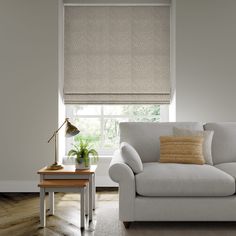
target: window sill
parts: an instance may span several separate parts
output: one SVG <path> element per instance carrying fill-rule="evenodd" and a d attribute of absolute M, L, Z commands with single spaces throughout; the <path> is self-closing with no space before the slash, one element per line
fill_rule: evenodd
<path fill-rule="evenodd" d="M 68 156 L 64 156 L 62 161 L 63 165 L 74 165 L 75 163 L 75 159 L 74 157 L 70 157 L 70 159 Z M 99 161 L 105 160 L 109 160 L 109 162 L 112 158 L 112 155 L 99 155 Z"/>

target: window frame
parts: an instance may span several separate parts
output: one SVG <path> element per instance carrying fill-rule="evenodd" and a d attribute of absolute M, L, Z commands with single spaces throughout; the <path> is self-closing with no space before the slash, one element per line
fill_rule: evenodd
<path fill-rule="evenodd" d="M 101 137 L 99 148 L 96 148 L 99 154 L 99 156 L 111 156 L 118 147 L 112 148 L 104 148 L 104 142 L 105 144 L 104 135 L 104 120 L 108 118 L 112 119 L 112 118 L 116 119 L 117 118 L 125 118 L 129 119 L 136 118 L 143 118 L 147 116 L 142 115 L 142 116 L 122 115 L 108 115 L 104 114 L 104 106 L 108 104 L 101 104 L 100 106 L 100 114 L 90 115 L 79 115 L 80 118 L 85 118 L 83 119 L 90 118 L 95 118 L 99 119 L 100 123 L 100 127 Z M 168 122 L 169 120 L 169 105 L 157 104 L 155 104 L 161 106 L 160 107 L 160 120 L 157 122 Z M 75 118 L 70 116 L 72 115 L 70 111 L 68 111 L 68 107 L 76 104 L 67 104 L 66 107 L 65 111 L 67 116 L 71 117 L 67 117 L 72 119 Z M 66 140 L 66 147 L 65 149 L 66 153 L 65 155 L 67 156 L 68 151 L 71 147 L 70 142 L 71 144 L 71 140 L 67 139 Z M 153 115 L 152 116 L 148 116 L 148 118 L 157 118 L 155 117 L 157 116 Z M 90 104 L 86 105 L 82 104 L 79 106 L 89 106 Z M 130 104 L 120 104 L 123 105 L 129 105 L 133 106 Z M 150 104 L 153 105 L 155 105 L 154 104 Z M 136 105 L 138 104 L 133 104 Z"/>

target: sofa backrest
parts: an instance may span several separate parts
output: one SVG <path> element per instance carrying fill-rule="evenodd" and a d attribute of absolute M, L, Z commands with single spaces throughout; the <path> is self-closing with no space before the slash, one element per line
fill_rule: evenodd
<path fill-rule="evenodd" d="M 204 129 L 207 130 L 213 130 L 214 132 L 212 143 L 212 151 L 213 165 L 217 164 L 231 162 L 236 162 L 236 122 L 221 122 L 217 123 L 208 123 L 204 125 Z"/>
<path fill-rule="evenodd" d="M 159 161 L 160 153 L 160 144 L 159 137 L 164 136 L 173 135 L 173 127 L 177 127 L 182 128 L 194 130 L 203 130 L 203 126 L 201 123 L 193 122 L 162 122 L 164 123 L 156 122 L 120 122 L 120 142 L 126 142 L 132 145 L 136 149 L 140 156 L 143 162 L 152 162 Z"/>

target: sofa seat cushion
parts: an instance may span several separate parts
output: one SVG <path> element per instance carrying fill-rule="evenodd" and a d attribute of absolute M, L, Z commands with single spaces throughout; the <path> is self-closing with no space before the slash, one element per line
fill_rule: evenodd
<path fill-rule="evenodd" d="M 232 162 L 230 163 L 224 163 L 216 165 L 214 166 L 217 168 L 225 172 L 230 175 L 236 179 L 236 162 Z"/>
<path fill-rule="evenodd" d="M 163 163 L 153 162 L 151 163 L 143 163 L 143 171 L 135 176 L 136 180 L 136 188 L 137 194 L 144 196 L 212 196 L 229 196 L 235 194 L 235 181 L 233 177 L 217 168 L 213 166 L 207 165 L 182 164 L 168 163 Z"/>

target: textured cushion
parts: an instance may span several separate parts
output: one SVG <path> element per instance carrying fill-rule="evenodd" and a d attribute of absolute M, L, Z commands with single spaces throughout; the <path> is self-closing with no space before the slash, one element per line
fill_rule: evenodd
<path fill-rule="evenodd" d="M 134 173 L 139 173 L 143 171 L 143 165 L 139 155 L 135 149 L 129 144 L 125 142 L 122 142 L 120 146 L 121 155 L 125 163 L 130 166 Z"/>
<path fill-rule="evenodd" d="M 212 154 L 214 166 L 216 164 L 231 162 L 236 162 L 236 122 L 230 122 L 228 123 L 208 123 L 204 126 L 205 130 L 213 130 L 214 134 L 212 142 Z"/>
<path fill-rule="evenodd" d="M 199 136 L 175 136 L 177 137 L 171 136 L 161 136 L 160 139 L 160 162 L 163 163 L 176 163 L 195 164 L 199 164 L 201 165 L 205 163 L 202 152 L 203 137 Z"/>
<path fill-rule="evenodd" d="M 217 168 L 225 172 L 230 175 L 236 179 L 236 162 L 231 162 L 233 163 L 222 163 L 214 166 Z"/>
<path fill-rule="evenodd" d="M 214 132 L 215 131 L 195 131 L 187 129 L 180 129 L 182 128 L 173 127 L 173 135 L 176 136 L 203 136 L 204 139 L 203 144 L 203 155 L 206 163 L 212 165 L 213 165 L 212 156 L 211 145 L 212 147 L 212 140 Z"/>
<path fill-rule="evenodd" d="M 139 154 L 141 159 L 143 163 L 146 162 L 150 162 L 159 161 L 160 152 L 159 147 L 159 136 L 166 136 L 173 135 L 173 126 L 177 127 L 182 128 L 194 130 L 203 130 L 203 125 L 199 123 L 195 122 L 165 122 L 161 123 L 157 122 L 121 122 L 119 126 L 120 126 L 120 142 L 126 142 L 132 145 Z"/>
<path fill-rule="evenodd" d="M 136 180 L 136 190 L 138 194 L 145 196 L 229 196 L 235 194 L 235 181 L 233 177 L 222 171 L 210 165 L 201 165 L 164 163 L 154 163 L 144 163 L 143 166 L 144 167 L 143 171 L 135 176 Z"/>

